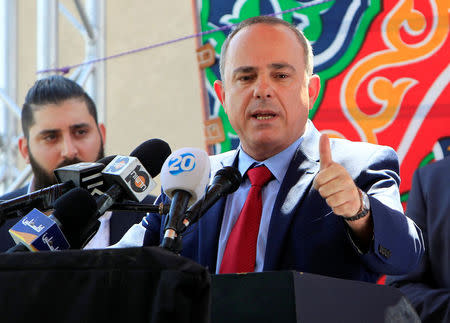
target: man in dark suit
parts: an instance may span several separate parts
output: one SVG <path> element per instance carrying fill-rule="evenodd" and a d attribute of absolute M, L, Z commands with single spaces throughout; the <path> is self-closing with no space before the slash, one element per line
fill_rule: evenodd
<path fill-rule="evenodd" d="M 387 276 L 386 283 L 399 288 L 410 300 L 423 322 L 450 322 L 450 185 L 450 156 L 416 170 L 414 175 L 406 211 L 407 216 L 414 220 L 423 232 L 425 247 L 425 254 L 416 270 L 406 275 L 398 276 Z"/>
<path fill-rule="evenodd" d="M 32 164 L 33 178 L 29 184 L 19 189 L 1 196 L 0 200 L 7 200 L 56 184 L 56 179 L 53 173 L 53 169 L 80 162 L 93 162 L 104 157 L 105 128 L 102 123 L 98 123 L 96 105 L 85 91 L 75 82 L 61 76 L 51 76 L 44 79 L 38 80 L 28 92 L 26 96 L 22 111 L 21 119 L 23 135 L 19 140 L 19 151 L 27 163 Z M 142 214 L 137 213 L 124 215 L 124 211 L 111 216 L 110 212 L 104 215 L 100 219 L 101 224 L 98 232 L 88 244 L 88 248 L 100 248 L 116 242 L 133 223 L 139 223 L 142 219 Z M 9 219 L 0 228 L 0 251 L 5 251 L 15 245 L 8 231 L 19 219 Z"/>
<path fill-rule="evenodd" d="M 239 149 L 211 157 L 211 179 L 223 166 L 236 166 L 244 179 L 237 191 L 220 200 L 196 223 L 188 228 L 183 237 L 183 249 L 181 254 L 207 266 L 212 273 L 251 271 L 295 270 L 343 278 L 374 282 L 381 273 L 405 273 L 415 267 L 423 252 L 421 233 L 414 223 L 403 214 L 398 192 L 399 170 L 397 157 L 393 149 L 365 143 L 355 143 L 340 139 L 330 140 L 315 129 L 307 115 L 319 94 L 320 78 L 312 73 L 312 51 L 309 42 L 295 27 L 279 19 L 271 17 L 254 17 L 243 22 L 230 33 L 222 48 L 220 65 L 222 80 L 215 83 L 215 90 L 240 141 Z M 164 219 L 155 214 L 149 214 L 142 224 L 131 229 L 116 246 L 130 246 L 139 242 L 145 245 L 157 245 L 161 242 Z M 262 212 L 255 223 L 257 234 L 250 249 L 234 242 L 250 234 L 249 227 L 240 229 L 248 214 L 256 213 L 244 206 L 249 190 L 257 185 L 261 187 Z M 251 184 L 247 175 L 263 165 L 270 171 L 267 184 Z M 242 260 L 250 261 L 249 269 L 243 269 L 238 263 Z M 158 199 L 168 203 L 168 197 L 163 195 Z M 252 257 L 240 252 L 244 250 L 252 252 Z M 240 213 L 241 209 L 248 209 L 245 215 Z"/>

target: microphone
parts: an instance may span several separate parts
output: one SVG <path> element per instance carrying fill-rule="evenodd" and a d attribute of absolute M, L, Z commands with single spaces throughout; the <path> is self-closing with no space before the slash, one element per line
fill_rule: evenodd
<path fill-rule="evenodd" d="M 160 139 L 150 139 L 139 145 L 136 149 L 132 151 L 131 156 L 124 156 L 118 155 L 108 164 L 102 172 L 105 181 L 109 188 L 101 195 L 95 198 L 98 211 L 95 214 L 91 219 L 90 224 L 82 232 L 81 237 L 88 239 L 87 235 L 91 233 L 92 229 L 92 225 L 98 224 L 98 218 L 102 215 L 117 202 L 125 198 L 130 198 L 137 202 L 141 202 L 156 185 L 152 178 L 158 175 L 165 160 L 170 154 L 171 150 L 168 144 L 164 141 Z"/>
<path fill-rule="evenodd" d="M 93 195 L 87 190 L 81 187 L 73 189 L 55 201 L 55 211 L 58 210 L 58 212 L 53 214 L 61 223 L 61 227 L 70 245 L 70 249 L 81 249 L 86 244 L 87 236 L 90 238 L 94 235 L 100 226 L 100 222 L 98 221 L 93 225 L 90 223 L 92 218 L 97 212 L 97 204 Z M 88 225 L 90 225 L 91 230 L 83 235 L 79 233 L 83 232 Z"/>
<path fill-rule="evenodd" d="M 206 186 L 209 182 L 210 168 L 210 164 L 208 156 L 206 152 L 200 149 L 194 148 L 182 148 L 171 154 L 165 161 L 161 171 L 161 184 L 166 195 L 171 199 L 171 203 L 169 213 L 165 220 L 163 240 L 161 246 L 176 253 L 181 252 L 181 241 L 177 238 L 179 232 L 183 227 L 182 220 L 187 207 L 191 205 L 199 199 L 204 194 Z"/>
<path fill-rule="evenodd" d="M 180 233 L 184 232 L 189 225 L 198 221 L 201 216 L 221 198 L 236 191 L 239 187 L 242 180 L 242 176 L 236 167 L 227 166 L 217 171 L 210 186 L 208 188 L 203 198 L 198 201 L 194 204 L 186 211 L 185 218 L 183 221 L 184 227 Z"/>
<path fill-rule="evenodd" d="M 6 220 L 12 218 L 20 217 L 29 210 L 35 208 L 46 210 L 50 208 L 56 198 L 67 192 L 76 186 L 72 181 L 60 184 L 56 184 L 46 188 L 2 202 L 0 202 L 0 223 L 2 223 Z"/>
<path fill-rule="evenodd" d="M 168 144 L 164 141 L 160 139 L 151 139 L 146 141 L 133 150 L 130 156 L 116 156 L 104 169 L 101 173 L 109 187 L 97 200 L 97 204 L 99 208 L 99 214 L 101 215 L 113 205 L 118 200 L 125 196 L 140 203 L 156 185 L 152 178 L 158 176 L 165 159 L 170 155 L 171 150 Z"/>
<path fill-rule="evenodd" d="M 61 183 L 24 195 L 0 203 L 0 224 L 6 220 L 11 218 L 20 217 L 35 208 L 45 211 L 52 208 L 55 200 L 75 187 L 83 187 L 89 190 L 94 187 L 94 190 L 98 188 L 99 176 L 101 176 L 101 170 L 116 156 L 107 156 L 94 163 L 86 163 L 84 162 L 60 168 L 54 171 L 56 177 Z"/>
<path fill-rule="evenodd" d="M 115 203 L 108 209 L 113 211 L 120 210 L 124 210 L 137 212 L 150 213 L 158 213 L 159 215 L 163 215 L 168 213 L 170 209 L 170 204 L 163 204 L 162 202 L 157 205 L 145 203 L 138 203 L 131 201 L 122 201 L 124 202 Z"/>
<path fill-rule="evenodd" d="M 82 187 L 86 189 L 92 193 L 90 194 L 102 194 L 105 187 L 105 183 L 102 176 L 101 171 L 118 155 L 112 155 L 110 156 L 104 157 L 93 163 L 80 162 L 80 163 L 70 165 L 55 169 L 54 173 L 59 183 L 69 182 L 73 182 L 75 185 L 75 187 Z M 99 164 L 97 167 L 96 172 L 89 173 L 89 167 L 94 164 Z M 80 177 L 79 172 L 85 172 L 84 176 Z"/>
<path fill-rule="evenodd" d="M 55 202 L 54 211 L 49 217 L 35 208 L 31 211 L 9 230 L 10 234 L 17 245 L 6 252 L 11 252 L 28 250 L 33 252 L 40 251 L 50 251 L 81 248 L 83 242 L 80 238 L 80 232 L 88 222 L 92 215 L 96 213 L 97 207 L 95 200 L 89 192 L 82 188 L 74 188 L 60 197 Z"/>
<path fill-rule="evenodd" d="M 81 190 L 79 194 L 84 194 L 72 199 L 78 202 L 72 205 L 66 203 L 60 204 L 60 209 L 69 212 L 69 219 L 73 218 L 70 213 L 79 208 L 79 205 L 90 205 L 89 210 L 81 212 L 84 218 L 80 219 L 78 215 L 73 222 L 63 226 L 68 228 L 72 241 L 71 246 L 76 249 L 81 248 L 93 235 L 97 231 L 99 224 L 98 218 L 117 200 L 124 194 L 124 185 L 127 193 L 139 201 L 143 199 L 154 186 L 155 184 L 149 186 L 145 181 L 149 184 L 151 179 L 145 168 L 149 168 L 152 176 L 157 176 L 165 159 L 170 153 L 170 148 L 167 143 L 159 139 L 153 139 L 145 142 L 135 149 L 132 153 L 132 155 L 140 156 L 145 162 L 145 167 L 139 162 L 136 157 L 118 156 L 106 157 L 103 161 L 113 160 L 106 167 L 101 163 L 101 173 L 88 174 L 88 176 L 81 178 L 76 177 L 77 174 L 85 174 L 81 171 L 87 167 L 86 163 L 79 163 L 83 165 L 72 165 L 58 169 L 58 178 L 80 185 L 85 185 L 86 187 L 98 189 L 99 183 L 105 180 L 101 185 L 110 185 L 106 192 L 95 198 L 86 190 Z M 57 199 L 54 206 L 56 206 L 59 199 Z M 126 158 L 131 159 L 126 162 Z"/>

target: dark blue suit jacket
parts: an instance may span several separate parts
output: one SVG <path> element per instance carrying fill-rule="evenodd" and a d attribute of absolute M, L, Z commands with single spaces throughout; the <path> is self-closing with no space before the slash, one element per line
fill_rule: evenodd
<path fill-rule="evenodd" d="M 15 245 L 14 241 L 8 231 L 9 229 L 19 221 L 19 217 L 15 219 L 10 219 L 6 220 L 2 225 L 0 222 L 0 252 L 6 251 Z M 7 193 L 0 197 L 0 201 L 5 201 L 27 194 L 28 189 L 28 185 L 21 188 L 11 192 Z"/>
<path fill-rule="evenodd" d="M 423 243 L 420 231 L 413 222 L 404 216 L 399 196 L 399 168 L 396 154 L 391 148 L 363 143 L 356 143 L 340 139 L 331 139 L 332 158 L 347 169 L 359 187 L 369 194 L 374 225 L 374 239 L 369 251 L 363 254 L 359 252 L 349 235 L 349 229 L 342 217 L 336 216 L 311 184 L 320 167 L 318 147 L 320 134 L 309 121 L 308 131 L 304 134 L 304 140 L 296 152 L 290 164 L 275 201 L 268 234 L 264 266 L 264 271 L 281 270 L 294 270 L 342 278 L 374 282 L 383 273 L 406 273 L 416 266 L 423 252 Z M 217 249 L 226 198 L 222 198 L 196 223 L 187 229 L 183 237 L 183 246 L 182 255 L 192 259 L 209 268 L 212 273 L 216 272 Z M 144 239 L 144 245 L 157 245 L 162 237 L 161 218 L 156 214 L 150 214 L 147 218 L 147 228 Z M 236 161 L 236 151 L 233 151 L 211 157 L 212 180 L 216 171 L 225 166 L 233 165 Z M 168 203 L 168 198 L 163 195 L 158 199 Z"/>
<path fill-rule="evenodd" d="M 425 244 L 425 254 L 417 269 L 408 275 L 400 276 L 390 276 L 386 277 L 386 283 L 398 287 L 408 298 L 416 309 L 423 322 L 450 322 L 450 156 L 442 160 L 420 168 L 415 172 L 406 210 L 407 215 L 416 222 L 422 230 Z"/>
<path fill-rule="evenodd" d="M 126 211 L 116 211 L 112 213 L 110 220 L 110 245 L 114 244 L 119 241 L 133 224 L 140 223 L 145 213 L 141 213 Z M 18 219 L 10 219 L 5 221 L 0 227 L 0 252 L 4 252 L 15 245 L 14 241 L 10 235 L 8 230 L 20 220 Z M 28 190 L 28 185 L 19 189 L 6 194 L 0 197 L 0 201 L 12 199 L 19 196 L 27 194 Z M 144 199 L 143 203 L 147 203 L 150 204 L 154 202 L 155 196 L 150 195 Z"/>

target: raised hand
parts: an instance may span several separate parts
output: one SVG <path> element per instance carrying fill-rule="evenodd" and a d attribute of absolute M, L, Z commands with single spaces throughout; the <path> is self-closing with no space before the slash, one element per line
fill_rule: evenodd
<path fill-rule="evenodd" d="M 328 136 L 325 134 L 321 134 L 319 145 L 320 161 L 320 170 L 314 180 L 314 187 L 326 201 L 335 214 L 346 217 L 350 217 L 355 215 L 359 211 L 361 204 L 359 191 L 352 178 L 345 168 L 332 160 L 330 145 Z"/>

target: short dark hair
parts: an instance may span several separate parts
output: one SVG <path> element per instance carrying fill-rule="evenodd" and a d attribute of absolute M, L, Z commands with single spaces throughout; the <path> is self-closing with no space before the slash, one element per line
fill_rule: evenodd
<path fill-rule="evenodd" d="M 307 76 L 311 76 L 313 72 L 313 54 L 311 45 L 307 38 L 304 36 L 303 32 L 298 29 L 290 23 L 278 18 L 271 16 L 255 16 L 242 21 L 229 33 L 221 48 L 220 68 L 220 72 L 222 80 L 224 81 L 225 60 L 228 47 L 231 40 L 240 30 L 248 26 L 260 23 L 262 24 L 275 25 L 283 25 L 287 27 L 295 33 L 299 41 L 302 46 L 304 52 L 305 62 L 305 69 Z"/>
<path fill-rule="evenodd" d="M 29 129 L 35 122 L 33 112 L 48 104 L 59 104 L 64 101 L 69 99 L 78 98 L 82 100 L 86 103 L 89 112 L 93 117 L 96 123 L 98 123 L 97 110 L 94 102 L 81 86 L 75 82 L 65 77 L 58 75 L 53 75 L 36 81 L 32 87 L 29 90 L 25 98 L 25 102 L 22 108 L 21 117 L 22 129 L 25 137 L 29 140 Z"/>

